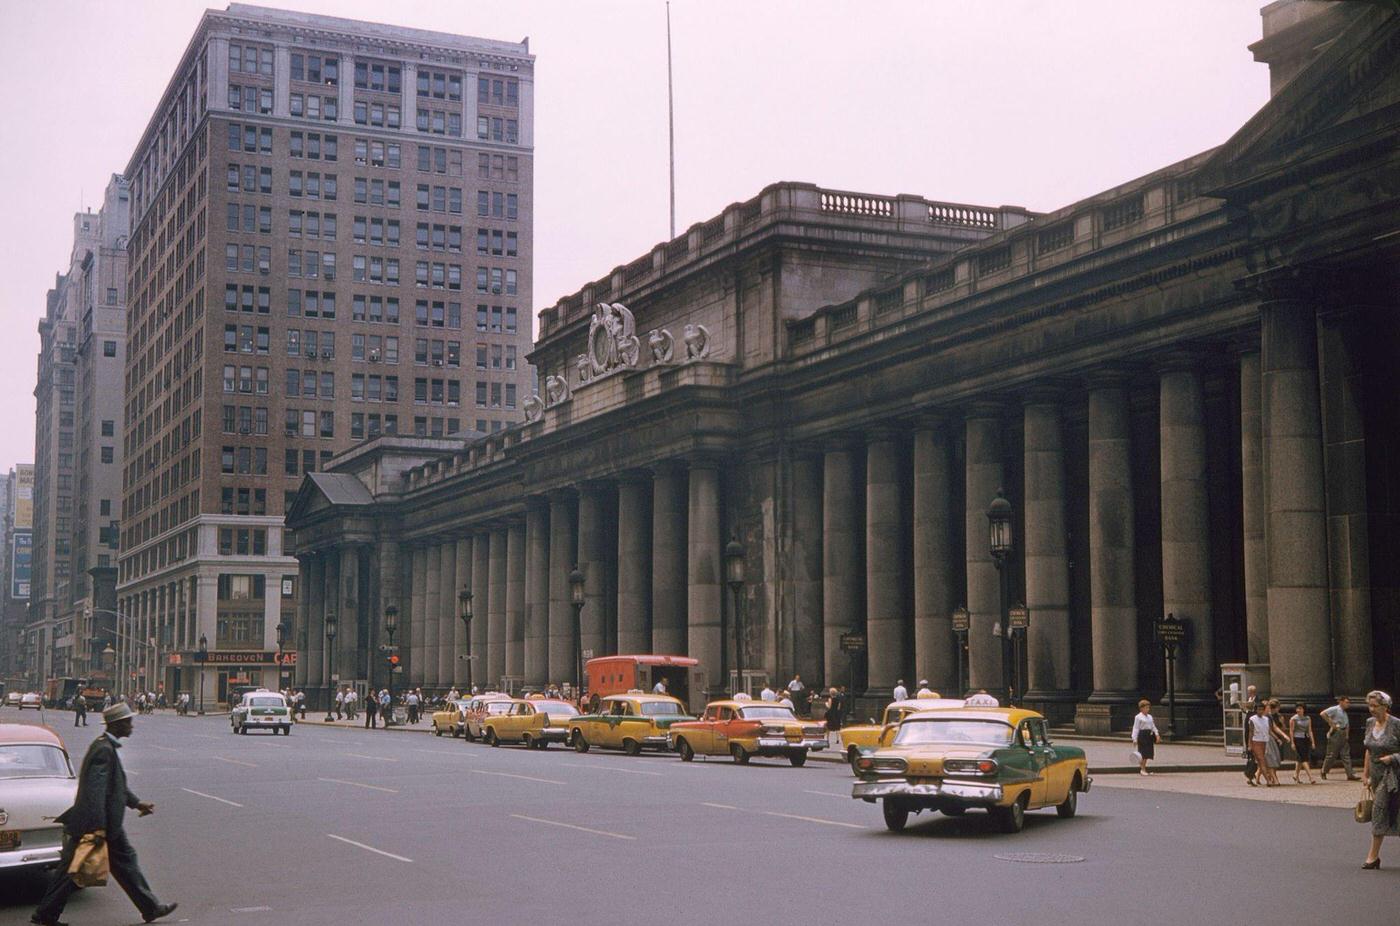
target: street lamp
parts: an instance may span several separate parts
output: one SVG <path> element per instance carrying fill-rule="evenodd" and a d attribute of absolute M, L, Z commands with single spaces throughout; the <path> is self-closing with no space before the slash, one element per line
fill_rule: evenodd
<path fill-rule="evenodd" d="M 1009 605 L 1009 555 L 1013 547 L 1011 516 L 1011 505 L 1004 495 L 1004 489 L 999 488 L 987 511 L 990 552 L 999 574 L 1000 596 L 1000 620 L 998 627 L 1001 636 L 1003 689 L 1006 693 L 1008 705 L 1011 699 L 1010 667 L 1007 646 L 1010 637 L 1008 609 Z"/>
<path fill-rule="evenodd" d="M 389 639 L 388 648 L 389 676 L 388 689 L 389 703 L 387 707 L 388 712 L 383 718 L 386 727 L 392 723 L 393 711 L 393 693 L 394 675 L 398 666 L 399 658 L 394 649 L 394 636 L 396 631 L 399 612 L 397 606 L 389 603 L 384 610 L 383 627 Z"/>
<path fill-rule="evenodd" d="M 735 624 L 735 658 L 737 681 L 735 691 L 747 690 L 744 677 L 744 649 L 745 637 L 743 619 L 743 587 L 745 579 L 746 548 L 734 535 L 726 545 L 723 553 L 726 583 L 731 590 Z M 726 649 L 722 644 L 722 654 Z"/>
<path fill-rule="evenodd" d="M 325 632 L 327 643 L 327 671 L 328 685 L 326 690 L 327 698 L 327 704 L 326 723 L 333 722 L 332 707 L 334 697 L 333 690 L 336 685 L 335 666 L 335 654 L 334 643 L 338 629 L 337 615 L 332 611 L 325 616 Z"/>
<path fill-rule="evenodd" d="M 463 623 L 466 646 L 466 659 L 465 694 L 470 694 L 472 689 L 472 654 L 471 625 L 473 617 L 473 595 L 469 586 L 463 586 L 458 595 L 459 607 L 459 618 Z"/>
<path fill-rule="evenodd" d="M 198 715 L 203 716 L 205 712 L 203 703 L 205 671 L 205 664 L 208 658 L 207 636 L 201 633 L 198 643 L 198 648 L 194 655 L 195 661 L 200 664 L 199 677 L 200 682 Z"/>
<path fill-rule="evenodd" d="M 967 655 L 968 645 L 967 639 L 970 625 L 970 613 L 966 607 L 959 605 L 952 613 L 952 627 L 957 639 L 956 666 L 956 690 L 961 697 L 966 691 L 965 683 L 966 677 L 964 669 L 965 659 Z"/>
<path fill-rule="evenodd" d="M 279 689 L 284 688 L 284 678 L 285 670 L 283 667 L 285 640 L 290 630 L 290 626 L 285 620 L 281 620 L 276 626 L 277 658 L 277 663 L 279 667 L 278 674 L 278 685 Z"/>
<path fill-rule="evenodd" d="M 574 629 L 576 660 L 576 676 L 575 685 L 577 698 L 581 707 L 583 688 L 583 661 L 581 637 L 581 613 L 585 603 L 585 576 L 576 563 L 568 576 L 570 597 L 574 618 Z"/>

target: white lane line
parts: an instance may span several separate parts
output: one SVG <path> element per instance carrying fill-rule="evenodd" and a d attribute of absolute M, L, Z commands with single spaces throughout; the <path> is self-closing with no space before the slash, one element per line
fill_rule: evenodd
<path fill-rule="evenodd" d="M 382 850 L 373 847 L 344 837 L 333 834 L 327 834 L 328 837 L 363 849 L 368 851 L 406 863 L 413 863 L 412 859 Z"/>
<path fill-rule="evenodd" d="M 702 806 L 705 806 L 718 809 L 734 810 L 738 810 L 739 808 L 735 806 L 726 804 L 707 802 L 700 802 Z"/>
<path fill-rule="evenodd" d="M 398 794 L 399 790 L 378 786 L 370 785 L 352 781 L 332 778 L 320 778 L 316 779 L 323 782 L 336 783 L 384 792 Z"/>
<path fill-rule="evenodd" d="M 472 769 L 471 772 L 477 774 L 490 775 L 530 781 L 560 785 L 566 784 L 567 782 L 556 780 L 529 776 L 509 773 Z"/>
<path fill-rule="evenodd" d="M 866 829 L 867 827 L 863 825 L 829 820 L 807 816 L 768 811 L 762 811 L 767 815 L 816 823 L 858 829 Z"/>
<path fill-rule="evenodd" d="M 633 841 L 637 837 L 628 835 L 599 830 L 557 821 L 517 814 L 510 814 L 512 818 L 548 825 L 565 828 L 588 833 L 617 839 Z"/>
<path fill-rule="evenodd" d="M 209 794 L 191 789 L 182 787 L 181 790 L 191 794 L 199 796 L 238 808 L 244 807 L 243 804 L 235 802 Z"/>
<path fill-rule="evenodd" d="M 816 795 L 836 797 L 845 799 L 849 799 L 849 795 L 832 792 L 828 792 L 815 790 L 803 790 L 802 793 Z"/>
<path fill-rule="evenodd" d="M 217 737 L 213 735 L 207 734 L 196 733 L 191 735 L 198 738 L 213 739 L 221 739 L 224 737 Z"/>
<path fill-rule="evenodd" d="M 601 769 L 614 772 L 663 777 L 663 773 L 651 771 L 613 767 L 607 763 L 573 761 L 572 763 L 581 767 Z"/>
<path fill-rule="evenodd" d="M 372 760 L 392 762 L 398 762 L 399 760 L 395 758 L 371 755 L 350 753 L 345 753 L 346 756 Z"/>
<path fill-rule="evenodd" d="M 268 906 L 252 906 L 250 907 L 230 908 L 230 912 L 237 913 L 269 912 L 273 909 Z"/>
<path fill-rule="evenodd" d="M 150 748 L 161 750 L 174 753 L 181 751 L 171 747 L 153 744 L 149 744 Z"/>
<path fill-rule="evenodd" d="M 124 768 L 125 774 L 129 776 L 138 776 L 143 773 L 129 768 Z"/>
<path fill-rule="evenodd" d="M 219 756 L 213 756 L 214 759 L 228 763 L 242 766 L 255 768 L 258 767 L 255 763 L 247 762 L 240 760 Z"/>

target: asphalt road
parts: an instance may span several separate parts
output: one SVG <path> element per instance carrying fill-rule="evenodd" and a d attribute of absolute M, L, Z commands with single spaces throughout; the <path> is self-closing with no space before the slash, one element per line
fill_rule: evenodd
<path fill-rule="evenodd" d="M 1062 822 L 1051 810 L 1030 814 L 1022 835 L 997 835 L 981 813 L 957 819 L 921 814 L 901 836 L 885 832 L 878 807 L 849 799 L 850 776 L 842 766 L 761 761 L 739 768 L 726 759 L 684 764 L 674 757 L 493 747 L 405 733 L 300 726 L 289 737 L 230 734 L 226 718 L 141 717 L 121 753 L 138 795 L 157 804 L 156 815 L 127 824 L 156 894 L 182 904 L 172 921 L 206 924 L 550 924 L 712 923 L 729 919 L 786 924 L 864 921 L 1143 924 L 1255 918 L 1285 924 L 1318 918 L 1368 920 L 1400 899 L 1400 845 L 1388 845 L 1396 869 L 1361 872 L 1368 832 L 1342 810 L 1118 788 L 1097 788 L 1080 800 L 1080 817 Z M 64 916 L 73 925 L 141 922 L 119 888 L 114 885 L 77 894 Z M 26 923 L 37 893 L 20 883 L 0 881 L 0 924 Z M 70 714 L 51 715 L 77 761 L 101 725 L 72 729 Z M 1072 863 L 1030 863 L 998 859 L 1009 852 L 1081 857 Z"/>

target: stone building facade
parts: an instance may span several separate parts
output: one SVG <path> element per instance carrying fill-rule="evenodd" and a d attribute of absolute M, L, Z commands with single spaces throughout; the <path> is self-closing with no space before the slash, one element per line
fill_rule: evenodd
<path fill-rule="evenodd" d="M 1025 700 L 1089 731 L 1121 726 L 1139 695 L 1160 696 L 1165 669 L 1153 625 L 1168 612 L 1189 625 L 1176 680 L 1185 723 L 1208 723 L 1222 662 L 1267 665 L 1273 694 L 1313 702 L 1393 683 L 1400 627 L 1399 401 L 1389 369 L 1400 345 L 1397 306 L 1400 16 L 1371 5 L 1320 7 L 1290 20 L 1274 5 L 1255 55 L 1294 76 L 1224 145 L 1043 216 L 776 184 L 543 311 L 532 359 L 544 388 L 520 426 L 467 444 L 383 439 L 351 449 L 303 486 L 287 520 L 296 533 L 304 594 L 297 618 L 309 641 L 297 682 L 324 691 L 329 672 L 322 630 L 335 614 L 339 675 L 382 686 L 383 612 L 396 608 L 407 682 L 438 689 L 467 682 L 529 685 L 572 680 L 577 652 L 649 651 L 697 656 L 710 691 L 729 688 L 734 667 L 886 697 L 897 679 L 996 691 L 1020 677 Z M 1000 490 L 1010 503 L 1014 533 L 1002 594 L 985 512 Z M 745 576 L 736 601 L 724 586 L 723 550 L 733 538 L 745 549 Z M 1002 613 L 1014 601 L 1030 615 L 1023 647 L 1007 647 Z M 587 597 L 575 632 L 568 585 L 577 563 Z M 472 591 L 471 631 L 456 617 L 459 590 Z M 863 634 L 866 649 L 852 658 L 840 645 L 847 634 Z M 966 610 L 965 653 L 953 623 Z"/>

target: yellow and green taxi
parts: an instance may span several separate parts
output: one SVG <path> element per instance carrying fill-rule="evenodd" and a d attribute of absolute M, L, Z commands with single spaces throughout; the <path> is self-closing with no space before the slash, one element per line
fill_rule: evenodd
<path fill-rule="evenodd" d="M 620 749 L 630 755 L 638 755 L 643 749 L 664 750 L 668 749 L 667 730 L 674 723 L 696 719 L 687 715 L 681 700 L 670 696 L 633 691 L 607 696 L 601 700 L 597 712 L 575 716 L 568 721 L 568 741 L 578 753 L 585 753 L 592 747 Z"/>
<path fill-rule="evenodd" d="M 918 698 L 895 701 L 886 706 L 880 724 L 859 724 L 843 726 L 838 733 L 842 750 L 853 770 L 861 752 L 890 744 L 899 723 L 907 716 L 918 711 L 962 707 L 964 703 L 961 699 L 950 699 L 926 696 Z"/>
<path fill-rule="evenodd" d="M 914 713 L 903 718 L 890 746 L 862 754 L 855 765 L 859 780 L 853 784 L 852 797 L 872 803 L 882 801 L 885 826 L 894 833 L 903 830 L 910 814 L 932 809 L 957 817 L 970 808 L 986 809 L 999 829 L 1012 833 L 1021 831 L 1027 811 L 1053 806 L 1063 819 L 1076 815 L 1078 793 L 1089 791 L 1091 780 L 1084 751 L 1078 747 L 1054 745 L 1049 739 L 1046 718 L 1033 711 L 1016 708 L 961 708 Z"/>
<path fill-rule="evenodd" d="M 560 699 L 513 699 L 503 713 L 487 714 L 482 722 L 484 742 L 494 747 L 504 743 L 519 743 L 529 748 L 546 748 L 550 742 L 564 742 L 568 734 L 568 723 L 580 713 L 572 705 Z"/>
<path fill-rule="evenodd" d="M 437 736 L 441 736 L 448 732 L 454 737 L 461 737 L 464 731 L 466 710 L 470 702 L 466 699 L 458 699 L 449 702 L 442 708 L 432 714 L 431 720 L 433 733 Z"/>
<path fill-rule="evenodd" d="M 745 700 L 722 700 L 709 703 L 699 719 L 671 724 L 668 731 L 671 746 L 685 762 L 692 761 L 695 755 L 730 755 L 738 764 L 747 764 L 751 756 L 787 758 L 795 768 L 804 765 L 809 751 L 818 751 L 827 747 L 825 723 L 803 721 L 789 708 L 779 703 Z"/>

